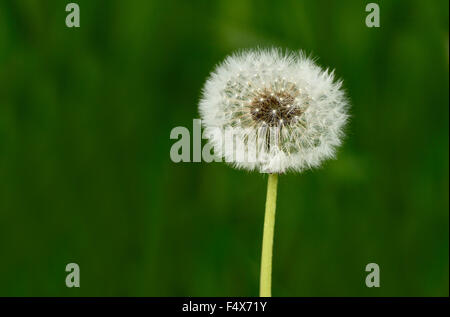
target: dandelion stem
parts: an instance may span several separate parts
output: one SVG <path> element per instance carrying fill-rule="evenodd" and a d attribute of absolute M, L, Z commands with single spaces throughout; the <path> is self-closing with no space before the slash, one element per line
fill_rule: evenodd
<path fill-rule="evenodd" d="M 264 222 L 263 237 L 261 261 L 260 282 L 260 297 L 271 297 L 271 283 L 272 263 L 273 243 L 275 219 L 278 174 L 269 174 L 266 201 Z"/>

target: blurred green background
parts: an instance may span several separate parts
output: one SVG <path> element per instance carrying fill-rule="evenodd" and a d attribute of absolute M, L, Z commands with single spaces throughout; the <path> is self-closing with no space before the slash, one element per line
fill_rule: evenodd
<path fill-rule="evenodd" d="M 274 46 L 313 53 L 321 66 L 335 68 L 352 102 L 351 117 L 346 140 L 335 160 L 329 161 L 317 170 L 280 176 L 274 251 L 273 296 L 449 296 L 449 108 L 448 1 L 376 1 L 380 6 L 381 28 L 367 28 L 365 6 L 369 1 L 264 1 L 260 0 L 182 1 L 167 0 L 155 1 L 77 1 L 81 11 L 81 28 L 71 30 L 65 26 L 65 5 L 71 1 L 1 0 L 0 5 L 0 296 L 257 296 L 264 207 L 267 176 L 235 170 L 222 163 L 173 163 L 169 158 L 171 129 L 179 125 L 192 129 L 192 120 L 199 117 L 197 106 L 202 86 L 213 67 L 236 49 Z M 74 261 L 81 267 L 81 288 L 71 289 L 65 287 L 65 266 Z M 371 262 L 380 264 L 381 288 L 365 287 L 365 265 Z"/>

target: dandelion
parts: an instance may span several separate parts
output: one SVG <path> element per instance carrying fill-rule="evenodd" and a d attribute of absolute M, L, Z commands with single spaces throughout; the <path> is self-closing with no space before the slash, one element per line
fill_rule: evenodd
<path fill-rule="evenodd" d="M 334 71 L 323 70 L 301 52 L 297 53 L 285 53 L 277 49 L 244 51 L 230 56 L 217 67 L 205 84 L 199 108 L 205 133 L 214 149 L 215 153 L 237 168 L 256 171 L 269 174 L 264 225 L 261 267 L 260 296 L 271 296 L 271 281 L 272 251 L 278 175 L 290 171 L 299 172 L 319 166 L 324 160 L 334 156 L 336 149 L 341 143 L 343 128 L 348 118 L 347 111 L 347 100 L 341 88 L 342 82 L 334 79 Z M 233 133 L 216 133 L 230 129 Z"/>

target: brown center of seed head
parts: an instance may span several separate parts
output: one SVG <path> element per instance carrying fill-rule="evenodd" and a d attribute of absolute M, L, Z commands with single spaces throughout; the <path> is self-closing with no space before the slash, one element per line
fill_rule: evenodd
<path fill-rule="evenodd" d="M 288 125 L 303 112 L 300 109 L 294 105 L 294 101 L 295 97 L 288 93 L 283 91 L 276 92 L 272 92 L 265 90 L 252 100 L 250 107 L 252 118 L 256 122 L 269 125 L 269 126 Z"/>

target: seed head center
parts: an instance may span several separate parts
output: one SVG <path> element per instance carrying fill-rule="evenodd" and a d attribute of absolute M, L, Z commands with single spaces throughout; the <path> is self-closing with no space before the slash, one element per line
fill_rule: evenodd
<path fill-rule="evenodd" d="M 295 117 L 300 115 L 302 112 L 295 104 L 295 97 L 287 92 L 283 91 L 276 92 L 272 92 L 265 90 L 257 96 L 251 101 L 250 108 L 252 119 L 256 122 L 266 124 L 270 126 L 287 125 L 291 124 Z"/>

